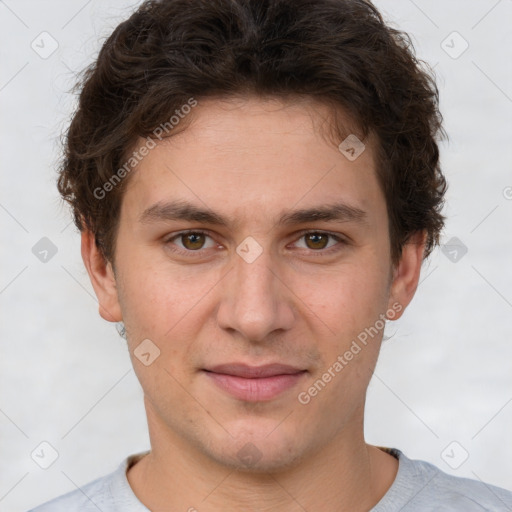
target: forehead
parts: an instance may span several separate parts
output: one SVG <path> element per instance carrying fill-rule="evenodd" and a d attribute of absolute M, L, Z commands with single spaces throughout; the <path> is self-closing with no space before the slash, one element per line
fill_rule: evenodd
<path fill-rule="evenodd" d="M 357 150 L 364 149 L 356 159 L 349 159 L 337 146 L 343 141 L 330 136 L 331 113 L 328 106 L 311 101 L 285 102 L 276 100 L 245 99 L 205 100 L 198 104 L 180 132 L 157 143 L 139 163 L 132 175 L 123 200 L 123 209 L 128 210 L 133 221 L 154 204 L 179 199 L 232 216 L 258 218 L 281 215 L 295 206 L 302 208 L 342 202 L 356 209 L 367 211 L 384 200 L 376 179 L 373 142 L 370 137 Z M 347 118 L 345 126 L 351 125 Z"/>

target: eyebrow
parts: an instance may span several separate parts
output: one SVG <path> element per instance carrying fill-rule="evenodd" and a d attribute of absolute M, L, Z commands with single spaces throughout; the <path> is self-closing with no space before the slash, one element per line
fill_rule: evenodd
<path fill-rule="evenodd" d="M 139 218 L 139 223 L 146 224 L 165 221 L 179 220 L 225 227 L 236 224 L 220 214 L 182 200 L 164 202 L 160 201 L 145 209 Z M 287 226 L 317 221 L 328 221 L 367 223 L 367 215 L 365 211 L 357 207 L 341 202 L 316 207 L 287 211 L 283 212 L 277 221 L 277 226 Z"/>

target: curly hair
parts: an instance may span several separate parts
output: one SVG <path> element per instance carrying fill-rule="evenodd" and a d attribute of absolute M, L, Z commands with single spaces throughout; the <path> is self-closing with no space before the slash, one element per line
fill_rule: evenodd
<path fill-rule="evenodd" d="M 109 187 L 108 194 L 98 192 L 118 174 L 140 137 L 154 138 L 155 129 L 186 104 L 207 97 L 227 98 L 240 94 L 277 97 L 306 96 L 339 108 L 355 122 L 363 137 L 375 134 L 377 179 L 386 199 L 392 262 L 398 263 L 404 245 L 413 233 L 424 230 L 427 234 L 424 259 L 438 243 L 445 219 L 441 212 L 447 185 L 440 168 L 438 143 L 445 135 L 439 110 L 439 95 L 432 69 L 416 58 L 412 41 L 407 34 L 387 25 L 374 5 L 366 0 L 150 0 L 144 2 L 127 20 L 118 25 L 102 46 L 97 59 L 85 70 L 78 81 L 79 101 L 64 139 L 63 157 L 58 172 L 58 189 L 63 199 L 71 205 L 75 224 L 80 231 L 87 229 L 94 234 L 97 247 L 107 260 L 113 261 L 122 197 L 130 176 Z M 186 122 L 179 129 L 186 129 Z"/>

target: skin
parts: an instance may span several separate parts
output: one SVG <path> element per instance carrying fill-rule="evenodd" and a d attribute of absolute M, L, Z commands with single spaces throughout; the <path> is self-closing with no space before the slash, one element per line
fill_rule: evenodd
<path fill-rule="evenodd" d="M 139 500 L 152 510 L 182 510 L 212 512 L 232 510 L 291 512 L 368 511 L 385 495 L 397 474 L 398 460 L 364 441 L 363 422 L 366 391 L 379 354 L 382 330 L 306 405 L 296 398 L 318 380 L 365 328 L 375 325 L 380 315 L 400 304 L 394 319 L 399 318 L 417 290 L 426 234 L 417 232 L 404 247 L 399 264 L 392 266 L 386 204 L 376 178 L 372 139 L 357 159 L 350 162 L 318 128 L 328 119 L 328 109 L 312 100 L 290 102 L 250 97 L 202 100 L 191 115 L 191 123 L 183 131 L 159 143 L 137 166 L 123 197 L 114 263 L 104 261 L 90 232 L 82 232 L 82 255 L 98 299 L 100 315 L 108 321 L 124 321 L 133 366 L 143 389 L 152 450 L 128 471 L 128 481 Z M 235 399 L 212 384 L 202 369 L 209 365 L 242 361 L 257 366 L 278 361 L 307 370 L 300 383 L 270 401 L 251 402 Z M 142 212 L 156 202 L 178 199 L 215 212 L 229 219 L 228 227 L 180 220 L 139 221 Z M 365 222 L 314 220 L 280 227 L 276 222 L 283 211 L 317 207 L 341 201 L 365 211 Z M 237 254 L 236 247 L 249 235 L 263 248 L 257 260 L 249 264 Z M 149 339 L 160 349 L 160 356 L 146 367 L 133 353 L 143 339 Z M 250 442 L 259 453 L 248 467 L 236 453 Z M 204 229 L 208 235 L 192 243 L 174 234 L 187 229 Z M 328 231 L 347 242 L 320 236 L 315 245 L 307 242 L 302 231 Z"/>

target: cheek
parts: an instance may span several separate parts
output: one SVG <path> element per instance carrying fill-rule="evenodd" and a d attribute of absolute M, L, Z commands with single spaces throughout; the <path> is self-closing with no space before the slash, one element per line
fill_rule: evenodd
<path fill-rule="evenodd" d="M 304 315 L 320 325 L 328 333 L 330 338 L 335 335 L 340 339 L 345 339 L 351 335 L 357 335 L 360 330 L 373 324 L 378 317 L 385 309 L 387 304 L 386 281 L 380 268 L 373 262 L 361 262 L 339 266 L 329 272 L 316 273 L 309 278 L 305 279 L 303 274 L 295 274 L 294 292 L 301 300 L 297 303 L 302 305 Z"/>
<path fill-rule="evenodd" d="M 120 287 L 120 301 L 131 352 L 145 339 L 150 339 L 158 346 L 165 358 L 172 362 L 178 357 L 178 353 L 193 345 L 199 330 L 205 321 L 208 294 L 220 279 L 215 272 L 200 274 L 195 270 L 163 264 L 148 266 L 148 257 L 128 260 L 124 269 L 122 283 Z"/>
<path fill-rule="evenodd" d="M 151 254 L 142 255 L 137 258 L 136 254 L 124 263 L 122 288 L 124 314 L 132 320 L 137 320 L 140 325 L 153 331 L 155 327 L 165 321 L 167 328 L 174 318 L 178 318 L 183 315 L 188 297 L 186 280 L 178 273 L 172 273 L 161 264 L 158 269 L 155 264 L 148 263 L 151 259 Z M 156 319 L 160 322 L 155 323 Z"/>
<path fill-rule="evenodd" d="M 337 270 L 336 276 L 324 276 L 316 282 L 320 285 L 307 296 L 305 312 L 311 311 L 315 314 L 309 313 L 310 323 L 309 329 L 315 337 L 318 349 L 321 353 L 322 363 L 312 375 L 310 381 L 300 391 L 304 392 L 303 399 L 310 402 L 310 411 L 330 409 L 344 415 L 350 415 L 355 410 L 365 394 L 379 354 L 381 336 L 385 324 L 379 315 L 385 312 L 386 304 L 385 296 L 382 292 L 382 277 L 365 272 L 358 272 L 357 267 L 347 268 L 342 271 Z"/>
<path fill-rule="evenodd" d="M 174 405 L 182 400 L 185 408 L 187 395 L 183 388 L 190 378 L 188 365 L 182 364 L 190 359 L 201 323 L 197 319 L 203 312 L 200 300 L 211 287 L 206 283 L 201 287 L 191 285 L 192 280 L 182 273 L 154 269 L 133 259 L 130 263 L 130 272 L 124 274 L 122 289 L 122 308 L 130 355 L 136 375 L 147 397 L 161 414 L 169 414 Z M 162 389 L 166 398 L 162 401 Z M 144 357 L 145 352 L 151 355 Z"/>

